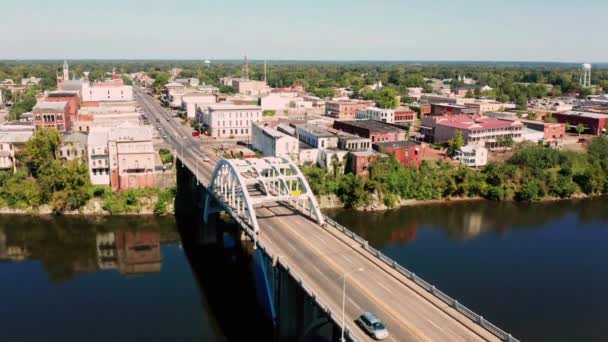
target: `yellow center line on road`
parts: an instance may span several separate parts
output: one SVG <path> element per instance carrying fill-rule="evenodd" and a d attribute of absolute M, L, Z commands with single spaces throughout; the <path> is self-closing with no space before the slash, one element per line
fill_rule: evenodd
<path fill-rule="evenodd" d="M 432 341 L 429 338 L 417 329 L 413 327 L 401 318 L 399 314 L 381 301 L 369 291 L 355 282 L 351 282 L 351 286 L 357 288 L 368 296 L 369 299 L 388 312 L 407 330 L 421 341 Z M 300 240 L 330 265 L 334 267 L 334 269 L 339 270 L 344 269 L 323 254 L 324 253 L 309 243 L 307 241 L 303 236 L 290 227 L 290 225 L 285 223 L 281 217 L 276 217 L 276 219 L 289 229 Z"/>

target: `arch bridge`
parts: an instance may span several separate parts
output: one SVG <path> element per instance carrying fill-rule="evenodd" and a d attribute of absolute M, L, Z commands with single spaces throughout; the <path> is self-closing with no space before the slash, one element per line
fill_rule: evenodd
<path fill-rule="evenodd" d="M 209 214 L 217 209 L 214 203 L 230 212 L 231 216 L 245 224 L 247 233 L 255 240 L 260 231 L 259 225 L 256 216 L 256 208 L 280 202 L 285 202 L 306 215 L 314 218 L 319 225 L 323 225 L 324 219 L 316 199 L 307 181 L 299 168 L 290 159 L 274 157 L 238 159 L 224 159 L 219 161 L 213 171 L 205 201 L 204 218 L 206 223 Z"/>

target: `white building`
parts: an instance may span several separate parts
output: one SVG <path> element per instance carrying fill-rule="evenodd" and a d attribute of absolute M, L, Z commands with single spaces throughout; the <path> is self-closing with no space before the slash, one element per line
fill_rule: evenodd
<path fill-rule="evenodd" d="M 295 92 L 279 92 L 277 93 L 270 93 L 261 97 L 261 106 L 262 110 L 271 110 L 280 111 L 285 110 L 291 107 L 291 104 L 297 96 L 299 94 Z"/>
<path fill-rule="evenodd" d="M 165 85 L 166 92 L 169 102 L 169 106 L 173 108 L 179 108 L 182 104 L 182 98 L 185 93 L 196 91 L 192 89 L 185 90 L 187 89 L 183 84 L 172 82 L 174 83 L 169 83 Z"/>
<path fill-rule="evenodd" d="M 209 105 L 216 103 L 216 95 L 208 94 L 200 92 L 195 92 L 182 95 L 182 107 L 186 110 L 188 118 L 195 118 L 196 116 L 197 109 Z"/>
<path fill-rule="evenodd" d="M 88 137 L 88 148 L 87 146 L 89 171 L 91 179 L 91 183 L 95 185 L 110 185 L 110 166 L 109 161 L 108 140 L 109 128 L 103 127 L 91 127 Z"/>
<path fill-rule="evenodd" d="M 479 167 L 487 165 L 488 151 L 485 147 L 480 145 L 470 144 L 469 145 L 463 146 L 458 150 L 456 152 L 454 159 L 460 161 L 460 163 L 466 166 L 471 167 Z"/>
<path fill-rule="evenodd" d="M 0 126 L 0 170 L 7 170 L 12 169 L 14 172 L 16 167 L 15 160 L 15 153 L 20 150 L 27 141 L 30 140 L 33 135 L 33 125 L 16 125 L 18 126 L 4 124 Z"/>
<path fill-rule="evenodd" d="M 311 124 L 300 124 L 295 126 L 296 130 L 296 136 L 298 140 L 314 147 L 323 149 L 338 148 L 338 136 L 323 128 L 319 126 Z"/>
<path fill-rule="evenodd" d="M 92 83 L 86 81 L 82 83 L 82 89 L 81 93 L 83 102 L 103 102 L 126 101 L 133 101 L 133 90 L 131 85 L 125 85 L 121 79 L 111 80 Z"/>
<path fill-rule="evenodd" d="M 42 78 L 39 78 L 32 76 L 28 78 L 23 78 L 21 81 L 21 85 L 25 86 L 34 85 L 39 85 L 40 81 L 41 83 Z"/>
<path fill-rule="evenodd" d="M 185 86 L 192 87 L 197 87 L 200 83 L 200 82 L 198 78 L 178 78 L 173 82 L 181 84 Z"/>
<path fill-rule="evenodd" d="M 299 141 L 293 137 L 278 131 L 272 127 L 264 126 L 254 123 L 252 126 L 252 137 L 253 147 L 264 154 L 264 156 L 285 157 L 293 160 L 297 160 L 299 153 Z"/>
<path fill-rule="evenodd" d="M 374 107 L 369 107 L 366 109 L 357 111 L 356 116 L 357 119 L 367 119 L 389 123 L 395 123 L 395 111 L 392 109 L 385 109 Z"/>
<path fill-rule="evenodd" d="M 203 124 L 207 126 L 209 135 L 213 137 L 224 138 L 243 136 L 248 136 L 251 132 L 251 127 L 252 123 L 262 120 L 262 112 L 261 107 L 252 105 L 216 104 L 201 108 Z"/>

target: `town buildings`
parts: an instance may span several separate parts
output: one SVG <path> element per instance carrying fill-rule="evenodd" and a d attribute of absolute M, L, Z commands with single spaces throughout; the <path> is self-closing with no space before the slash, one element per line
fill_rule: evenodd
<path fill-rule="evenodd" d="M 36 129 L 51 128 L 55 128 L 61 132 L 65 132 L 71 130 L 71 119 L 69 113 L 69 103 L 64 101 L 59 102 L 39 101 L 35 106 L 32 111 L 34 115 L 34 124 Z"/>
<path fill-rule="evenodd" d="M 540 139 L 542 142 L 554 145 L 558 145 L 565 137 L 566 128 L 566 124 L 562 123 L 549 123 L 540 121 L 528 120 L 524 120 L 516 118 L 508 118 L 500 117 L 497 119 L 508 121 L 518 121 L 522 123 L 528 130 L 536 131 L 541 133 Z"/>
<path fill-rule="evenodd" d="M 608 114 L 595 113 L 591 112 L 573 111 L 570 111 L 562 113 L 552 113 L 553 117 L 560 123 L 564 123 L 575 127 L 580 124 L 584 125 L 585 129 L 585 133 L 596 135 L 600 135 L 605 132 L 608 127 Z"/>
<path fill-rule="evenodd" d="M 261 107 L 252 105 L 220 104 L 216 104 L 207 106 L 201 109 L 202 122 L 207 127 L 209 136 L 223 138 L 242 136 L 249 136 L 251 132 L 251 124 L 262 119 L 262 111 Z"/>
<path fill-rule="evenodd" d="M 104 101 L 108 102 L 115 101 L 133 101 L 133 91 L 132 86 L 123 84 L 122 79 L 111 79 L 113 80 L 100 81 L 92 83 L 87 81 L 82 84 L 82 101 L 88 102 L 91 101 Z"/>
<path fill-rule="evenodd" d="M 270 92 L 270 88 L 265 81 L 254 80 L 246 79 L 232 79 L 232 86 L 236 92 L 241 94 L 248 95 L 259 96 Z"/>
<path fill-rule="evenodd" d="M 446 103 L 435 103 L 431 105 L 432 113 L 430 114 L 439 116 L 448 115 L 479 114 L 478 110 L 469 107 L 465 105 L 452 104 Z"/>
<path fill-rule="evenodd" d="M 394 123 L 400 125 L 405 125 L 410 126 L 414 124 L 416 120 L 417 116 L 417 112 L 413 110 L 412 110 L 408 107 L 398 107 L 394 112 Z"/>
<path fill-rule="evenodd" d="M 340 121 L 336 120 L 333 125 L 333 128 L 342 131 L 370 139 L 372 143 L 381 142 L 389 142 L 405 140 L 406 135 L 406 131 L 398 127 L 374 120 L 360 120 Z"/>
<path fill-rule="evenodd" d="M 299 124 L 295 126 L 296 134 L 298 140 L 303 142 L 316 148 L 334 149 L 338 149 L 338 136 L 337 136 L 323 127 L 317 125 L 306 123 L 308 124 Z"/>
<path fill-rule="evenodd" d="M 67 113 L 70 117 L 70 120 L 72 123 L 77 120 L 77 116 L 81 101 L 78 96 L 78 92 L 70 91 L 55 91 L 46 93 L 43 101 L 50 102 L 67 102 Z"/>
<path fill-rule="evenodd" d="M 15 156 L 24 146 L 27 141 L 30 140 L 33 135 L 34 126 L 30 123 L 14 122 L 12 123 L 4 123 L 0 125 L 0 170 L 16 170 L 16 161 Z"/>
<path fill-rule="evenodd" d="M 395 123 L 395 110 L 391 109 L 387 109 L 375 107 L 369 107 L 362 110 L 358 110 L 356 113 L 356 119 L 363 119 L 379 121 L 389 123 Z"/>
<path fill-rule="evenodd" d="M 411 141 L 394 141 L 390 142 L 384 142 L 374 143 L 373 147 L 376 151 L 387 154 L 394 155 L 396 159 L 402 166 L 419 168 L 424 157 L 425 147 L 418 143 Z"/>
<path fill-rule="evenodd" d="M 454 159 L 459 161 L 463 165 L 470 167 L 479 167 L 487 165 L 488 154 L 488 150 L 484 147 L 480 145 L 474 144 L 470 144 L 460 147 L 456 152 Z"/>
<path fill-rule="evenodd" d="M 150 128 L 146 126 L 135 126 L 126 124 L 109 130 L 108 139 L 109 164 L 110 168 L 110 183 L 113 191 L 118 191 L 136 188 L 152 187 L 155 183 L 155 158 L 156 154 L 152 142 L 152 133 Z"/>
<path fill-rule="evenodd" d="M 87 160 L 87 146 L 88 138 L 87 134 L 80 132 L 74 132 L 72 133 L 68 133 L 64 135 L 62 142 L 57 151 L 57 158 L 60 159 L 69 161 L 76 160 L 82 161 Z"/>
<path fill-rule="evenodd" d="M 182 95 L 182 103 L 181 107 L 185 109 L 187 114 L 187 118 L 193 119 L 196 117 L 196 113 L 198 109 L 206 105 L 215 104 L 216 102 L 216 95 L 200 92 L 193 92 Z"/>
<path fill-rule="evenodd" d="M 110 168 L 108 144 L 109 127 L 91 127 L 88 136 L 87 145 L 87 149 L 89 173 L 91 178 L 91 183 L 94 185 L 110 185 Z"/>
<path fill-rule="evenodd" d="M 296 161 L 299 153 L 299 141 L 294 137 L 278 131 L 274 128 L 267 125 L 261 125 L 254 123 L 252 125 L 252 144 L 254 149 L 262 152 L 265 156 L 284 157 L 289 158 Z"/>
<path fill-rule="evenodd" d="M 347 100 L 349 101 L 329 101 L 325 102 L 325 113 L 329 116 L 340 120 L 347 119 L 354 119 L 356 116 L 358 110 L 362 110 L 374 105 L 375 104 L 371 101 Z"/>
<path fill-rule="evenodd" d="M 172 108 L 178 108 L 182 106 L 182 98 L 185 94 L 190 92 L 194 92 L 195 90 L 190 88 L 186 88 L 183 84 L 172 82 L 174 83 L 169 83 L 165 85 L 165 95 L 166 103 Z"/>
<path fill-rule="evenodd" d="M 524 125 L 518 121 L 506 121 L 493 118 L 471 115 L 456 115 L 452 116 L 427 116 L 422 119 L 421 133 L 425 134 L 426 138 L 436 143 L 444 143 L 454 138 L 459 130 L 462 134 L 465 144 L 473 143 L 490 147 L 495 147 L 499 138 L 504 138 L 509 137 L 515 141 L 521 141 L 524 128 Z"/>

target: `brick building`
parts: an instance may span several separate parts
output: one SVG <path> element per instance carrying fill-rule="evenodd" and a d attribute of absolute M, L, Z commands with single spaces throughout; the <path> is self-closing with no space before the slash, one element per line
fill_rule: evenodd
<path fill-rule="evenodd" d="M 424 157 L 425 147 L 418 143 L 411 141 L 399 141 L 397 142 L 388 142 L 376 143 L 373 145 L 375 150 L 382 153 L 394 155 L 402 166 L 419 168 Z"/>
<path fill-rule="evenodd" d="M 155 158 L 156 154 L 152 142 L 152 136 L 150 128 L 145 126 L 138 126 L 124 125 L 110 129 L 108 136 L 108 144 L 110 175 L 110 181 L 113 191 L 117 191 L 138 188 L 151 187 L 155 185 Z"/>
<path fill-rule="evenodd" d="M 451 116 L 452 115 L 473 114 L 471 115 L 479 114 L 478 110 L 474 108 L 469 107 L 465 105 L 452 104 L 446 103 L 431 104 L 431 114 L 440 116 L 447 115 Z"/>
<path fill-rule="evenodd" d="M 55 102 L 39 101 L 32 111 L 34 115 L 34 124 L 36 129 L 49 128 L 54 128 L 62 132 L 68 132 L 71 128 L 71 122 L 69 112 L 69 107 L 68 102 L 63 101 L 61 102 Z"/>
<path fill-rule="evenodd" d="M 67 107 L 68 105 L 67 112 L 70 116 L 70 120 L 73 124 L 77 119 L 77 116 L 80 105 L 80 99 L 77 92 L 69 92 L 56 91 L 50 92 L 45 96 L 44 102 L 67 102 Z"/>
<path fill-rule="evenodd" d="M 596 135 L 600 135 L 606 130 L 608 122 L 608 114 L 594 113 L 590 112 L 571 111 L 563 113 L 553 113 L 553 117 L 557 119 L 559 123 L 563 123 L 567 124 L 571 126 L 576 126 L 580 124 L 584 125 L 586 129 L 585 133 Z"/>
<path fill-rule="evenodd" d="M 401 141 L 405 140 L 406 132 L 405 130 L 389 124 L 373 120 L 354 120 L 350 121 L 335 121 L 333 127 L 335 129 L 370 139 L 372 143 L 379 142 L 384 142 Z"/>
<path fill-rule="evenodd" d="M 518 121 L 507 121 L 486 117 L 470 115 L 456 115 L 454 116 L 428 116 L 423 118 L 420 132 L 424 134 L 427 140 L 433 141 L 435 143 L 443 143 L 453 139 L 459 130 L 462 134 L 465 144 L 473 143 L 490 147 L 495 147 L 499 138 L 511 137 L 515 141 L 521 141 L 524 129 L 524 125 Z"/>
<path fill-rule="evenodd" d="M 400 107 L 395 110 L 394 115 L 394 122 L 395 124 L 406 125 L 412 125 L 415 121 L 417 117 L 417 112 L 410 109 L 411 108 L 404 107 Z"/>
<path fill-rule="evenodd" d="M 325 109 L 326 115 L 330 116 L 337 119 L 354 119 L 358 110 L 364 110 L 369 107 L 375 104 L 371 101 L 359 101 L 354 100 L 350 101 L 327 101 L 325 104 Z"/>

